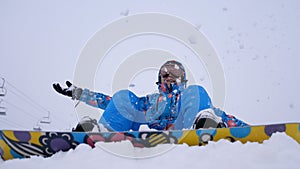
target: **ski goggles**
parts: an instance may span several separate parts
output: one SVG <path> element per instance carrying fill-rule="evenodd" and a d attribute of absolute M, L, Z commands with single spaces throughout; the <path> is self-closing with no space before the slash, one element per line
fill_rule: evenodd
<path fill-rule="evenodd" d="M 175 82 L 180 83 L 184 82 L 184 79 L 185 73 L 183 69 L 174 67 L 174 65 L 165 65 L 165 66 L 161 68 L 160 72 L 160 76 L 161 76 L 163 82 L 169 82 L 173 83 Z"/>

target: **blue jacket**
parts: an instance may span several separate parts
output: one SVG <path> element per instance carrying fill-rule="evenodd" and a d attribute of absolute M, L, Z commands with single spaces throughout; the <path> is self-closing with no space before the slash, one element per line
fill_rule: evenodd
<path fill-rule="evenodd" d="M 111 130 L 118 131 L 137 130 L 141 124 L 146 124 L 150 127 L 158 130 L 191 128 L 193 124 L 195 116 L 202 110 L 209 108 L 213 108 L 210 97 L 204 88 L 198 85 L 193 85 L 184 89 L 179 86 L 174 85 L 171 90 L 165 85 L 159 85 L 159 91 L 161 92 L 141 97 L 137 97 L 135 94 L 128 90 L 122 90 L 116 93 L 112 97 L 105 94 L 91 91 L 87 89 L 84 89 L 82 94 L 80 100 L 92 106 L 105 110 L 99 122 L 103 124 L 107 128 Z M 217 108 L 218 112 L 216 115 L 221 117 L 224 123 L 229 127 L 247 125 L 233 116 L 226 115 L 226 113 Z"/>

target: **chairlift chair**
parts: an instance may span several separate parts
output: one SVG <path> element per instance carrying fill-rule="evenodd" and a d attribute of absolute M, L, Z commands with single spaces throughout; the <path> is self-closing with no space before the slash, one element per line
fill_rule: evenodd
<path fill-rule="evenodd" d="M 43 129 L 41 127 L 37 125 L 38 126 L 34 126 L 33 129 L 35 131 L 41 131 Z"/>
<path fill-rule="evenodd" d="M 42 129 L 39 125 L 38 123 L 40 122 L 37 122 L 37 123 L 33 128 L 34 131 L 41 131 Z"/>
<path fill-rule="evenodd" d="M 2 82 L 0 84 L 0 96 L 5 96 L 7 91 L 6 90 L 4 87 L 5 83 L 5 79 L 1 77 L 0 79 L 2 79 Z"/>
<path fill-rule="evenodd" d="M 0 85 L 1 83 L 0 88 L 4 88 L 5 80 L 2 76 L 0 79 L 2 79 L 2 83 L 1 81 Z"/>
<path fill-rule="evenodd" d="M 5 116 L 6 116 L 7 109 L 6 108 L 6 107 L 1 106 L 1 101 L 2 103 L 3 99 L 0 99 L 0 115 Z"/>
<path fill-rule="evenodd" d="M 51 123 L 50 116 L 50 112 L 48 112 L 48 116 L 42 117 L 42 118 L 39 122 L 43 124 L 50 124 Z"/>
<path fill-rule="evenodd" d="M 6 88 L 2 87 L 0 87 L 0 97 L 4 97 L 5 96 L 7 92 Z"/>
<path fill-rule="evenodd" d="M 0 116 L 6 116 L 6 108 L 4 107 L 0 107 Z"/>

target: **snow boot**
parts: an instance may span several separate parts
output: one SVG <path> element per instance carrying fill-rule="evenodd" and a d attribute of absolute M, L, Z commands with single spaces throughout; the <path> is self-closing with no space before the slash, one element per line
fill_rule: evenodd
<path fill-rule="evenodd" d="M 201 111 L 196 115 L 192 128 L 194 129 L 207 128 L 224 128 L 226 127 L 224 123 L 222 121 L 221 117 L 218 117 L 215 113 L 213 109 L 209 108 Z"/>

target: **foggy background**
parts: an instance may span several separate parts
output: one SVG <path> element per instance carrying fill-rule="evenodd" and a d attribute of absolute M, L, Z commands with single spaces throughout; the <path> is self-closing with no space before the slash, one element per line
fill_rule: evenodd
<path fill-rule="evenodd" d="M 287 122 L 300 122 L 299 85 L 300 87 L 299 71 L 300 35 L 299 30 L 300 2 L 295 0 L 260 1 L 256 0 L 241 1 L 233 0 L 226 0 L 215 3 L 208 1 L 143 1 L 87 1 L 71 0 L 67 1 L 7 0 L 0 0 L 0 77 L 5 78 L 4 88 L 8 91 L 5 96 L 0 96 L 2 111 L 7 115 L 0 115 L 0 129 L 31 129 L 37 125 L 46 130 L 70 130 L 77 122 L 77 117 L 73 101 L 56 93 L 51 87 L 54 82 L 62 83 L 66 80 L 72 81 L 76 64 L 81 51 L 89 39 L 98 31 L 105 26 L 121 18 L 136 14 L 148 12 L 161 13 L 172 15 L 188 21 L 207 37 L 216 50 L 224 71 L 226 87 L 226 94 L 224 110 L 251 124 L 257 124 Z M 110 53 L 108 57 L 115 57 L 116 62 L 107 67 L 106 71 L 114 72 L 119 63 L 124 57 L 125 49 L 131 47 L 131 52 L 151 48 L 167 49 L 182 57 L 182 61 L 190 67 L 197 67 L 196 63 L 189 62 L 189 53 L 182 48 L 181 53 L 174 43 L 174 50 L 170 49 L 173 40 L 163 37 L 142 36 L 124 42 L 114 51 Z M 147 71 L 133 79 L 134 86 L 129 88 L 141 95 L 153 92 L 156 88 L 154 84 L 157 76 L 155 70 Z M 111 76 L 103 74 L 100 66 L 97 73 L 95 90 L 112 95 L 111 84 Z M 210 92 L 210 79 L 204 73 L 195 79 Z M 4 82 L 0 78 L 0 88 Z M 39 123 L 44 120 L 51 123 Z M 51 114 L 48 119 L 48 110 Z"/>

